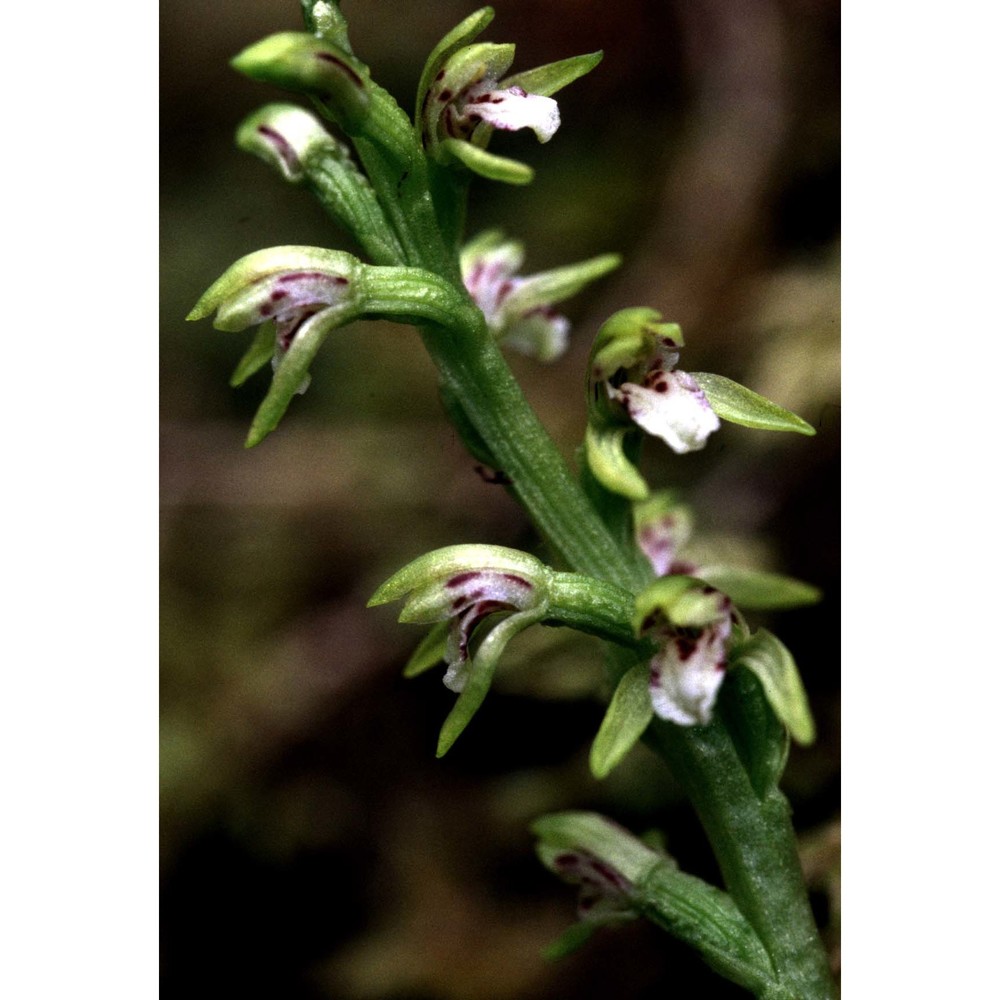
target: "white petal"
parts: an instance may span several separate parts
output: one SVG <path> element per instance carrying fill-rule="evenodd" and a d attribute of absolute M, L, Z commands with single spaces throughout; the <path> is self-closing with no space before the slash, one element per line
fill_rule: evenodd
<path fill-rule="evenodd" d="M 569 322 L 567 318 L 550 309 L 534 309 L 509 325 L 501 337 L 502 343 L 543 362 L 553 361 L 564 353 L 568 344 Z"/>
<path fill-rule="evenodd" d="M 652 566 L 656 576 L 660 577 L 669 574 L 673 565 L 680 545 L 686 540 L 685 525 L 679 516 L 669 513 L 643 523 L 636 533 L 636 540 L 641 550 Z"/>
<path fill-rule="evenodd" d="M 526 93 L 520 86 L 502 90 L 494 90 L 474 88 L 465 102 L 462 115 L 472 121 L 476 116 L 494 127 L 506 130 L 532 129 L 540 142 L 547 142 L 560 126 L 560 116 L 557 102 L 552 98 Z"/>
<path fill-rule="evenodd" d="M 717 626 L 705 628 L 697 639 L 674 637 L 667 640 L 659 653 L 650 662 L 650 695 L 654 711 L 658 717 L 686 726 L 707 724 L 710 720 L 717 694 L 725 675 L 725 634 L 728 630 Z"/>
<path fill-rule="evenodd" d="M 632 420 L 649 433 L 665 441 L 675 452 L 682 454 L 703 448 L 709 435 L 720 427 L 719 418 L 711 408 L 703 392 L 691 376 L 684 372 L 667 372 L 657 369 L 646 378 L 647 386 L 626 383 L 617 390 L 609 386 L 609 394 L 624 404 Z"/>

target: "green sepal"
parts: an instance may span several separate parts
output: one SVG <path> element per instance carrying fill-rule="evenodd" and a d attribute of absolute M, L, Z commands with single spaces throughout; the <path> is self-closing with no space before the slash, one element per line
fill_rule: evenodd
<path fill-rule="evenodd" d="M 781 574 L 726 566 L 701 566 L 697 571 L 698 577 L 729 596 L 738 606 L 754 610 L 781 610 L 811 605 L 821 600 L 822 592 L 812 585 Z"/>
<path fill-rule="evenodd" d="M 487 6 L 472 13 L 444 36 L 433 49 L 426 62 L 418 84 L 414 120 L 419 121 L 423 115 L 424 105 L 428 91 L 438 73 L 450 57 L 462 47 L 470 44 L 492 21 L 495 13 L 493 8 Z"/>
<path fill-rule="evenodd" d="M 662 322 L 660 312 L 646 307 L 632 307 L 615 312 L 599 329 L 592 348 L 590 362 L 591 376 L 596 380 L 607 380 L 619 369 L 632 367 L 647 360 L 655 349 L 657 338 L 670 338 L 678 348 L 685 344 L 679 324 Z"/>
<path fill-rule="evenodd" d="M 442 621 L 434 624 L 412 653 L 403 671 L 403 676 L 408 679 L 416 677 L 436 666 L 444 660 L 450 625 L 449 621 Z"/>
<path fill-rule="evenodd" d="M 238 363 L 230 379 L 230 386 L 235 388 L 241 385 L 270 361 L 274 355 L 275 347 L 275 328 L 273 323 L 266 323 L 259 327 L 250 346 Z"/>
<path fill-rule="evenodd" d="M 720 418 L 747 427 L 764 430 L 794 432 L 809 436 L 815 435 L 816 431 L 811 425 L 797 415 L 734 381 L 719 375 L 708 373 L 690 373 L 704 393 L 711 407 Z"/>
<path fill-rule="evenodd" d="M 574 953 L 584 946 L 599 929 L 599 924 L 580 921 L 569 926 L 558 938 L 543 949 L 541 954 L 544 959 L 551 961 L 557 961 Z"/>
<path fill-rule="evenodd" d="M 546 615 L 546 606 L 513 614 L 496 625 L 483 640 L 473 657 L 472 664 L 464 687 L 441 728 L 436 754 L 438 758 L 445 755 L 469 723 L 485 699 L 490 687 L 501 654 L 510 640 L 530 625 L 540 622 Z"/>
<path fill-rule="evenodd" d="M 253 79 L 312 96 L 350 133 L 355 132 L 365 120 L 371 108 L 370 73 L 367 66 L 341 47 L 311 34 L 300 32 L 284 32 L 267 37 L 244 50 L 231 61 L 233 68 Z"/>
<path fill-rule="evenodd" d="M 463 544 L 445 547 L 425 554 L 409 563 L 394 574 L 380 586 L 368 601 L 367 606 L 372 607 L 402 599 L 411 593 L 418 594 L 428 587 L 444 582 L 452 575 L 472 570 L 516 574 L 527 579 L 538 589 L 546 588 L 551 571 L 535 557 L 515 549 L 493 545 Z M 404 606 L 400 621 L 421 621 L 413 615 L 422 615 L 426 610 L 421 603 L 411 600 Z"/>
<path fill-rule="evenodd" d="M 815 726 L 801 678 L 793 657 L 785 645 L 769 631 L 763 628 L 758 630 L 747 640 L 734 646 L 730 651 L 729 662 L 731 668 L 742 666 L 752 671 L 759 679 L 765 695 L 778 719 L 787 727 L 792 738 L 801 745 L 810 745 L 816 738 Z"/>
<path fill-rule="evenodd" d="M 534 170 L 528 165 L 509 158 L 490 153 L 464 140 L 449 138 L 440 143 L 444 151 L 471 171 L 485 178 L 509 184 L 522 185 L 530 183 L 534 176 Z"/>
<path fill-rule="evenodd" d="M 763 691 L 761 682 L 754 672 L 743 666 L 730 667 L 717 699 L 717 708 L 721 713 L 756 795 L 762 803 L 777 787 L 787 762 L 790 743 L 788 731 L 776 715 Z"/>
<path fill-rule="evenodd" d="M 593 477 L 608 491 L 635 501 L 645 500 L 649 495 L 649 487 L 636 466 L 629 461 L 625 453 L 624 440 L 631 428 L 625 427 L 615 427 L 599 430 L 592 424 L 587 425 L 584 444 L 586 460 Z"/>
<path fill-rule="evenodd" d="M 504 89 L 519 86 L 528 93 L 543 96 L 550 96 L 591 71 L 600 63 L 603 57 L 602 50 L 571 57 L 512 75 L 503 81 Z"/>
<path fill-rule="evenodd" d="M 640 634 L 644 622 L 650 614 L 661 613 L 675 626 L 701 628 L 717 622 L 720 614 L 718 596 L 711 588 L 706 588 L 702 581 L 686 575 L 671 575 L 656 579 L 636 597 L 633 623 L 636 634 Z"/>
<path fill-rule="evenodd" d="M 524 280 L 516 290 L 512 292 L 506 301 L 510 309 L 526 312 L 539 307 L 550 306 L 575 295 L 587 285 L 617 269 L 623 260 L 619 254 L 610 253 L 596 256 L 583 261 L 538 273 Z"/>
<path fill-rule="evenodd" d="M 269 390 L 255 414 L 244 447 L 251 448 L 259 444 L 277 427 L 295 395 L 299 394 L 308 383 L 310 366 L 327 336 L 335 329 L 359 318 L 360 311 L 354 302 L 346 302 L 327 308 L 303 324 L 275 371 Z"/>
<path fill-rule="evenodd" d="M 616 767 L 641 737 L 654 715 L 649 693 L 649 667 L 641 662 L 629 670 L 622 678 L 615 691 L 590 751 L 590 769 L 595 778 L 603 779 Z"/>

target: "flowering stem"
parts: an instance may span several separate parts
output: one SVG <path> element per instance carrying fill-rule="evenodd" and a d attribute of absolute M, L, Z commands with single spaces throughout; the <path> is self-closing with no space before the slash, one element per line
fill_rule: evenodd
<path fill-rule="evenodd" d="M 556 574 L 555 597 L 580 616 L 576 624 L 616 641 L 609 658 L 616 682 L 643 657 L 629 641 L 630 603 L 649 581 L 649 571 L 632 541 L 629 505 L 606 496 L 585 467 L 582 487 L 523 395 L 484 319 L 463 287 L 457 244 L 464 220 L 468 176 L 450 174 L 425 154 L 419 134 L 394 100 L 368 77 L 350 53 L 345 24 L 337 3 L 319 5 L 302 0 L 308 28 L 327 41 L 282 36 L 246 52 L 235 61 L 237 68 L 271 82 L 296 86 L 298 78 L 279 60 L 272 66 L 267 52 L 302 51 L 341 69 L 331 80 L 330 99 L 316 102 L 352 139 L 372 189 L 335 157 L 305 164 L 307 181 L 330 212 L 355 233 L 380 268 L 358 272 L 352 280 L 366 283 L 366 312 L 415 323 L 440 376 L 444 398 L 465 439 L 491 458 L 558 556 L 571 569 L 602 582 L 606 589 Z M 645 740 L 664 757 L 691 798 L 710 839 L 731 897 L 767 952 L 775 977 L 759 989 L 761 998 L 794 997 L 798 1000 L 826 1000 L 833 995 L 832 981 L 805 894 L 787 803 L 775 785 L 755 783 L 739 746 L 740 718 L 719 713 L 710 725 L 690 728 L 655 719 L 646 730 Z M 573 79 L 584 64 L 576 60 L 540 72 L 550 93 L 568 72 Z M 747 409 L 746 396 L 717 381 L 713 383 L 738 417 Z M 485 10 L 462 24 L 460 35 L 489 21 Z M 466 155 L 488 155 L 467 143 L 459 143 Z M 305 91 L 316 97 L 315 77 L 307 77 Z M 768 411 L 768 421 L 785 419 Z"/>

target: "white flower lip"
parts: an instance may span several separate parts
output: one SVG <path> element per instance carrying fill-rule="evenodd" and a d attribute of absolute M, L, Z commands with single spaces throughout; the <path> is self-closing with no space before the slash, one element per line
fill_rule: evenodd
<path fill-rule="evenodd" d="M 519 86 L 495 90 L 499 85 L 494 81 L 487 81 L 470 88 L 466 95 L 459 119 L 476 124 L 481 120 L 496 128 L 512 131 L 529 128 L 533 131 L 540 142 L 544 143 L 550 140 L 561 124 L 558 103 L 550 97 L 528 93 Z"/>
<path fill-rule="evenodd" d="M 673 344 L 659 344 L 655 358 L 643 375 L 641 383 L 627 381 L 617 389 L 608 382 L 608 395 L 623 405 L 632 421 L 652 435 L 661 439 L 678 454 L 682 454 L 703 449 L 711 433 L 719 429 L 720 421 L 697 382 L 686 372 L 673 370 L 680 356 Z"/>
<path fill-rule="evenodd" d="M 659 648 L 650 661 L 649 693 L 654 712 L 659 717 L 683 726 L 705 725 L 710 722 L 717 695 L 725 676 L 727 661 L 726 645 L 732 629 L 732 601 L 722 593 L 703 584 L 690 590 L 681 598 L 689 610 L 697 607 L 697 617 L 706 623 L 698 626 L 681 626 L 673 622 L 662 609 L 652 612 L 643 624 L 641 633 L 656 642 Z"/>

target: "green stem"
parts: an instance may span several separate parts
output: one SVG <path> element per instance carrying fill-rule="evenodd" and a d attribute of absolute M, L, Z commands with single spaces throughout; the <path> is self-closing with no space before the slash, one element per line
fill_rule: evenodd
<path fill-rule="evenodd" d="M 775 788 L 761 800 L 757 796 L 727 730 L 718 720 L 709 726 L 689 729 L 656 720 L 647 730 L 646 741 L 663 756 L 690 797 L 711 842 L 728 891 L 765 946 L 779 982 L 801 1000 L 830 1000 L 835 991 L 827 959 L 815 926 L 804 885 L 787 799 Z"/>
<path fill-rule="evenodd" d="M 459 400 L 469 420 L 499 464 L 499 468 L 511 481 L 513 490 L 532 516 L 537 527 L 570 567 L 594 577 L 631 588 L 635 586 L 634 567 L 595 512 L 554 443 L 524 397 L 496 343 L 481 320 L 476 330 L 468 329 L 459 334 L 438 326 L 423 326 L 422 337 L 448 391 Z"/>

